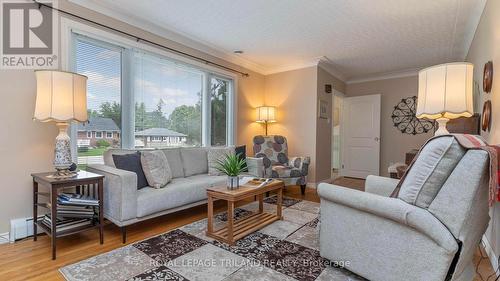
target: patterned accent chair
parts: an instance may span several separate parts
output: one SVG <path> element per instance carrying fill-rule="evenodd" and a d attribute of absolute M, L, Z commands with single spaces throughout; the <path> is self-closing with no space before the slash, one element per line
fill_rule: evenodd
<path fill-rule="evenodd" d="M 264 169 L 263 175 L 267 178 L 274 178 L 282 180 L 285 184 L 285 186 L 294 185 L 300 185 L 302 194 L 304 194 L 307 181 L 308 169 L 310 162 L 310 157 L 288 157 L 288 150 L 287 141 L 284 136 L 274 135 L 262 136 L 264 135 L 258 135 L 253 138 L 253 149 L 255 158 L 262 158 Z"/>

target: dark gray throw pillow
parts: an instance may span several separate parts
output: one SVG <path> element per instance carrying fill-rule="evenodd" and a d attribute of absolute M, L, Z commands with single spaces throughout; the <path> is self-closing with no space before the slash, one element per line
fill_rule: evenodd
<path fill-rule="evenodd" d="M 114 154 L 112 155 L 114 163 L 116 168 L 129 171 L 136 173 L 137 177 L 137 190 L 149 186 L 142 167 L 141 160 L 141 155 L 139 151 L 135 153 L 120 155 Z"/>
<path fill-rule="evenodd" d="M 235 154 L 239 156 L 240 159 L 246 160 L 246 145 L 242 145 L 240 146 L 236 146 L 235 149 Z M 244 166 L 244 171 L 246 172 L 248 171 L 246 161 L 245 162 Z"/>

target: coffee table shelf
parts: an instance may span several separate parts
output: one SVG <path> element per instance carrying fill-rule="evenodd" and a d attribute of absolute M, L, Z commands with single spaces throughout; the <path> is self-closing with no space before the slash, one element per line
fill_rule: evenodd
<path fill-rule="evenodd" d="M 238 220 L 233 226 L 233 240 L 236 241 L 276 221 L 281 219 L 276 215 L 268 213 L 256 213 L 246 218 Z M 228 232 L 228 227 L 226 226 L 209 235 L 209 236 L 216 239 L 226 241 L 229 239 Z"/>
<path fill-rule="evenodd" d="M 282 196 L 284 184 L 282 181 L 275 180 L 263 187 L 258 188 L 241 186 L 239 189 L 229 190 L 223 186 L 211 188 L 207 189 L 208 205 L 207 232 L 206 233 L 207 236 L 232 245 L 238 240 L 278 220 L 282 220 Z M 257 196 L 259 204 L 259 208 L 258 212 L 247 217 L 234 221 L 234 208 L 236 202 L 253 196 Z M 217 230 L 213 230 L 213 202 L 218 199 L 221 200 L 226 200 L 228 205 L 227 210 L 227 225 Z M 267 213 L 263 211 L 263 202 L 264 194 L 271 191 L 277 191 L 277 207 L 276 214 Z"/>

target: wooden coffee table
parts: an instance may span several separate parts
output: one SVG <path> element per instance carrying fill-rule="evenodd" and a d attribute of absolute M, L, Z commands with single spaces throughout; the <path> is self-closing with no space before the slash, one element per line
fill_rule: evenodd
<path fill-rule="evenodd" d="M 208 215 L 206 235 L 210 237 L 226 243 L 232 245 L 239 239 L 278 220 L 282 220 L 282 198 L 284 183 L 278 180 L 274 180 L 265 186 L 260 188 L 241 186 L 238 189 L 230 190 L 225 186 L 212 187 L 207 189 L 208 205 Z M 235 203 L 246 198 L 257 196 L 259 204 L 259 208 L 258 212 L 248 217 L 234 221 L 234 213 Z M 227 225 L 218 230 L 214 230 L 213 225 L 213 202 L 218 199 L 227 201 Z M 277 191 L 277 214 L 266 213 L 263 209 L 263 202 L 264 194 L 271 191 Z"/>

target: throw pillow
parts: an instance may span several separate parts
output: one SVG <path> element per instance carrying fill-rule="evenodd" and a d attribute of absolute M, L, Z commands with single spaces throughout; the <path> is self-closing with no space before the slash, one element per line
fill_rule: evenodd
<path fill-rule="evenodd" d="M 239 157 L 241 159 L 245 160 L 244 166 L 243 164 L 244 169 L 243 171 L 247 172 L 248 170 L 246 160 L 246 145 L 243 145 L 235 147 L 235 152 Z"/>
<path fill-rule="evenodd" d="M 466 150 L 451 136 L 444 136 L 432 140 L 425 146 L 418 156 L 413 166 L 409 171 L 401 186 L 398 197 L 408 203 L 423 208 L 428 208 L 449 176 L 466 152 Z"/>
<path fill-rule="evenodd" d="M 213 176 L 218 176 L 223 174 L 216 168 L 217 166 L 217 161 L 222 160 L 228 155 L 233 153 L 234 155 L 235 151 L 234 147 L 210 147 L 207 154 L 208 164 L 208 175 Z"/>
<path fill-rule="evenodd" d="M 167 159 L 164 153 L 160 150 L 153 151 L 143 151 L 141 154 L 141 162 L 143 170 L 149 186 L 156 188 L 160 188 L 165 186 L 172 178 L 172 173 Z"/>
<path fill-rule="evenodd" d="M 142 168 L 140 152 L 128 154 L 122 155 L 112 155 L 114 164 L 116 168 L 129 171 L 136 173 L 137 177 L 137 188 L 140 189 L 148 186 L 148 183 Z"/>

